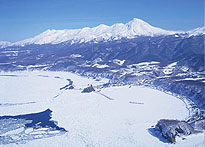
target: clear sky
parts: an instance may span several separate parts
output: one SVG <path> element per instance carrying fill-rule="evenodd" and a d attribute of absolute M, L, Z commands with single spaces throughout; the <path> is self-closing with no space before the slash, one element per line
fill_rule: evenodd
<path fill-rule="evenodd" d="M 48 29 L 70 29 L 86 27 L 93 27 L 102 24 L 110 25 L 121 22 L 125 23 L 135 18 L 140 18 L 154 26 L 170 30 L 188 30 L 203 26 L 204 24 L 204 0 L 0 0 L 0 40 L 9 41 L 13 42 L 25 39 L 39 34 L 44 31 Z"/>

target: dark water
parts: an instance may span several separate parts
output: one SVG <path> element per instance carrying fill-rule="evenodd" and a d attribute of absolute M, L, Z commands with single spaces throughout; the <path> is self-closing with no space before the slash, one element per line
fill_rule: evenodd
<path fill-rule="evenodd" d="M 50 76 L 44 75 L 37 75 L 40 77 L 48 77 Z"/>
<path fill-rule="evenodd" d="M 61 77 L 57 76 L 53 77 L 57 79 L 63 79 Z"/>
<path fill-rule="evenodd" d="M 0 145 L 17 144 L 24 144 L 30 141 L 37 139 L 41 139 L 58 135 L 62 135 L 66 133 L 67 132 L 64 128 L 57 126 L 57 122 L 53 121 L 50 120 L 52 111 L 49 109 L 46 110 L 38 113 L 27 114 L 23 115 L 9 116 L 1 116 L 0 119 Z M 17 132 L 10 134 L 6 134 L 7 132 L 14 131 L 19 129 L 22 128 L 23 130 L 19 132 L 18 130 Z M 29 130 L 31 131 L 26 131 Z"/>
<path fill-rule="evenodd" d="M 52 111 L 49 109 L 46 110 L 42 112 L 29 114 L 22 115 L 10 116 L 2 116 L 1 115 L 0 120 L 5 119 L 3 120 L 8 119 L 19 119 L 30 120 L 33 122 L 25 124 L 25 127 L 40 128 L 38 127 L 48 128 L 52 128 L 56 130 L 66 131 L 65 129 L 58 126 L 56 122 L 49 120 L 51 119 L 51 115 Z"/>
<path fill-rule="evenodd" d="M 0 76 L 5 77 L 3 76 L 8 77 L 20 77 L 17 75 L 0 75 Z"/>
<path fill-rule="evenodd" d="M 65 86 L 60 88 L 60 90 L 66 89 L 67 88 L 73 84 L 73 81 L 70 79 L 65 79 L 70 83 L 66 85 Z"/>

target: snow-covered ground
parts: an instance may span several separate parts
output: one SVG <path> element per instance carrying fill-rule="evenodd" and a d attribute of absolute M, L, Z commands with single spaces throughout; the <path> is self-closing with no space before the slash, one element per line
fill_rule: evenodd
<path fill-rule="evenodd" d="M 93 80 L 70 73 L 62 72 L 44 72 L 36 71 L 32 72 L 22 72 L 0 73 L 0 116 L 26 114 L 41 112 L 49 108 L 52 112 L 52 120 L 57 121 L 59 126 L 68 131 L 60 135 L 26 141 L 25 144 L 3 144 L 6 146 L 53 146 L 64 147 L 68 146 L 81 147 L 87 146 L 92 147 L 94 146 L 99 147 L 133 147 L 151 147 L 162 147 L 166 146 L 181 147 L 204 147 L 204 134 L 193 135 L 188 137 L 184 140 L 178 139 L 176 144 L 170 144 L 160 141 L 151 131 L 152 126 L 156 124 L 159 119 L 183 119 L 187 117 L 189 113 L 184 103 L 180 100 L 172 96 L 166 94 L 162 92 L 145 87 L 131 87 L 127 86 L 117 87 L 111 87 L 103 89 L 96 89 L 96 92 L 88 93 L 81 93 L 82 89 L 86 87 L 88 84 L 92 84 L 94 87 L 108 82 L 108 79 Z M 60 89 L 69 84 L 68 78 L 73 82 L 75 89 L 70 90 Z M 14 133 L 22 133 L 22 127 L 0 135 L 6 135 Z"/>

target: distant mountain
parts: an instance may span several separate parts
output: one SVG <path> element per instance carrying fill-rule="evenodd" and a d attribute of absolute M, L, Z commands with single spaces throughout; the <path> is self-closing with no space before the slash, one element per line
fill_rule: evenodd
<path fill-rule="evenodd" d="M 193 30 L 185 32 L 179 31 L 169 31 L 154 27 L 140 19 L 134 18 L 134 19 L 125 24 L 120 23 L 109 26 L 102 24 L 96 27 L 70 30 L 48 30 L 32 38 L 13 43 L 4 41 L 0 42 L 1 49 L 0 52 L 0 69 L 7 70 L 12 70 L 25 69 L 26 66 L 41 65 L 47 65 L 45 69 L 52 70 L 72 70 L 75 66 L 75 69 L 81 69 L 85 67 L 91 69 L 108 69 L 110 70 L 133 64 L 137 64 L 143 62 L 149 62 L 154 61 L 159 62 L 161 66 L 165 66 L 175 62 L 180 66 L 185 66 L 192 71 L 204 71 L 204 37 L 205 27 L 197 28 Z"/>
<path fill-rule="evenodd" d="M 138 36 L 152 36 L 150 37 L 159 36 L 163 36 L 176 34 L 179 35 L 188 36 L 204 34 L 205 30 L 205 27 L 198 28 L 190 31 L 185 32 L 183 31 L 172 31 L 166 30 L 151 26 L 151 25 L 144 21 L 136 18 L 134 18 L 134 19 L 125 24 L 121 23 L 114 24 L 111 26 L 109 26 L 102 24 L 96 27 L 91 28 L 87 27 L 81 29 L 77 29 L 53 30 L 55 29 L 50 30 L 50 29 L 32 38 L 27 39 L 20 41 L 12 43 L 4 41 L 0 41 L 0 47 L 13 46 L 22 46 L 32 44 L 58 44 L 64 42 L 69 41 L 72 43 L 81 43 L 85 42 L 93 41 L 97 42 L 102 41 L 119 40 L 123 38 L 134 38 Z"/>
<path fill-rule="evenodd" d="M 48 30 L 32 38 L 27 39 L 10 44 L 6 44 L 9 45 L 19 45 L 21 46 L 31 44 L 56 44 L 61 43 L 66 41 L 70 41 L 73 43 L 79 43 L 91 41 L 99 41 L 114 40 L 118 40 L 122 38 L 134 38 L 137 36 L 150 36 L 169 35 L 178 33 L 182 33 L 184 32 L 174 31 L 169 31 L 154 27 L 142 20 L 135 18 L 134 19 L 125 24 L 121 23 L 118 23 L 111 26 L 109 26 L 102 24 L 96 27 L 91 28 L 87 27 L 81 29 L 63 30 Z"/>
<path fill-rule="evenodd" d="M 0 41 L 0 47 L 4 47 L 9 46 L 13 43 L 6 41 Z"/>

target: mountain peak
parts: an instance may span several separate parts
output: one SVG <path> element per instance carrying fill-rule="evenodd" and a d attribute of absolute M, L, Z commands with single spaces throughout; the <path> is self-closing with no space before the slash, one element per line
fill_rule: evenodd
<path fill-rule="evenodd" d="M 134 19 L 125 24 L 132 34 L 136 36 L 150 36 L 163 35 L 167 35 L 174 34 L 177 32 L 165 30 L 155 27 L 152 26 L 146 22 L 140 19 L 136 18 L 134 18 Z"/>
<path fill-rule="evenodd" d="M 129 23 L 142 24 L 149 24 L 143 20 L 142 20 L 138 18 L 133 18 L 132 20 L 127 23 Z"/>
<path fill-rule="evenodd" d="M 134 28 L 139 27 L 146 27 L 144 26 L 149 27 L 151 27 L 151 25 L 150 25 L 146 22 L 140 19 L 136 18 L 135 18 L 132 20 L 125 24 L 130 27 L 136 27 Z"/>

